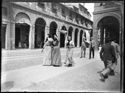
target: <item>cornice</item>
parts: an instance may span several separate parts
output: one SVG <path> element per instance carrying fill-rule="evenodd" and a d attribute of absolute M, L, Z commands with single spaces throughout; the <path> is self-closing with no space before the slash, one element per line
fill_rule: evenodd
<path fill-rule="evenodd" d="M 93 13 L 94 15 L 99 14 L 106 13 L 110 12 L 119 11 L 119 8 L 117 7 L 113 7 L 115 8 L 109 8 L 103 9 L 99 11 L 94 11 Z"/>
<path fill-rule="evenodd" d="M 71 25 L 76 26 L 84 29 L 88 29 L 89 31 L 89 28 L 84 27 L 73 23 L 62 19 L 48 14 L 44 12 L 44 13 L 37 10 L 34 10 L 30 8 L 24 6 L 14 3 L 11 4 L 24 8 L 36 13 L 44 16 L 45 17 L 49 17 L 53 19 L 58 20 L 62 22 L 68 23 L 69 25 L 73 24 Z"/>

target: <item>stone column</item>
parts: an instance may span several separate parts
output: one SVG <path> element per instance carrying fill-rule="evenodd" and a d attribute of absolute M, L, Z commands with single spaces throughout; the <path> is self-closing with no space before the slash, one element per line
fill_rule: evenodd
<path fill-rule="evenodd" d="M 121 59 L 120 57 L 121 61 L 120 59 L 121 64 L 120 68 L 122 69 L 120 69 L 122 74 L 123 72 L 124 74 L 124 69 L 123 71 L 124 67 L 124 56 L 121 55 L 124 54 L 124 3 L 122 3 L 121 8 L 121 34 L 120 32 L 121 36 L 121 40 L 120 51 L 120 55 Z M 124 84 L 124 83 L 123 82 L 123 84 Z"/>
<path fill-rule="evenodd" d="M 29 38 L 29 49 L 34 49 L 34 48 L 35 44 L 34 46 L 35 42 L 35 25 L 30 25 Z"/>
<path fill-rule="evenodd" d="M 97 51 L 98 47 L 98 31 L 97 27 L 94 27 L 93 30 L 93 37 L 96 43 L 96 46 L 95 48 Z"/>
<path fill-rule="evenodd" d="M 64 44 L 65 42 L 64 46 L 66 49 L 66 45 L 67 37 L 68 34 L 65 34 L 65 40 Z"/>
<path fill-rule="evenodd" d="M 74 37 L 74 31 L 72 31 L 72 39 L 73 43 L 75 38 Z"/>
<path fill-rule="evenodd" d="M 79 44 L 80 36 L 80 31 L 78 31 L 77 36 L 77 47 L 80 47 L 80 42 Z"/>
<path fill-rule="evenodd" d="M 9 23 L 8 21 L 6 32 L 6 40 L 5 49 L 10 50 L 15 49 L 15 23 L 11 21 Z"/>
<path fill-rule="evenodd" d="M 61 28 L 60 25 L 57 29 L 56 33 L 58 37 L 58 38 L 60 41 L 60 32 Z M 59 42 L 59 46 L 60 46 L 60 42 Z"/>
<path fill-rule="evenodd" d="M 49 35 L 49 26 L 47 24 L 45 27 L 45 37 L 44 42 L 46 39 L 48 33 Z"/>

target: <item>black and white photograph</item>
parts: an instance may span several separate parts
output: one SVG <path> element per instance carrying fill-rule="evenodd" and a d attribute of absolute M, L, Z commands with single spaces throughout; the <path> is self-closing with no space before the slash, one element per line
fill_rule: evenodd
<path fill-rule="evenodd" d="M 119 93 L 123 92 L 124 59 L 123 61 L 124 55 L 124 1 L 122 0 L 101 1 L 83 0 L 77 1 L 70 0 L 69 2 L 65 0 L 58 2 L 50 0 L 45 1 L 35 0 L 2 0 L 1 27 L 1 66 L 1 92 L 88 92 Z"/>

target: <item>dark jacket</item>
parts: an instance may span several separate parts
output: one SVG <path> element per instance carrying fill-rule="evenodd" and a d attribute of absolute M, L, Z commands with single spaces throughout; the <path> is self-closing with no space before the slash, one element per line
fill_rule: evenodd
<path fill-rule="evenodd" d="M 115 62 L 116 60 L 115 51 L 113 46 L 109 43 L 108 43 L 104 45 L 103 44 L 101 51 L 100 52 L 100 56 L 101 60 L 105 61 L 108 60 L 112 60 L 112 62 Z"/>

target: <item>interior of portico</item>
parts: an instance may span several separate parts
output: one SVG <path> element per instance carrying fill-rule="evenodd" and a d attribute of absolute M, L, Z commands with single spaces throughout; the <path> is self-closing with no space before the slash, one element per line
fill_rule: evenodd
<path fill-rule="evenodd" d="M 116 40 L 117 43 L 119 43 L 119 31 L 120 33 L 119 29 L 120 30 L 119 26 L 119 22 L 116 18 L 111 16 L 109 16 L 102 18 L 98 23 L 98 29 L 99 41 L 100 45 L 105 44 L 106 38 L 110 38 L 112 40 Z"/>

